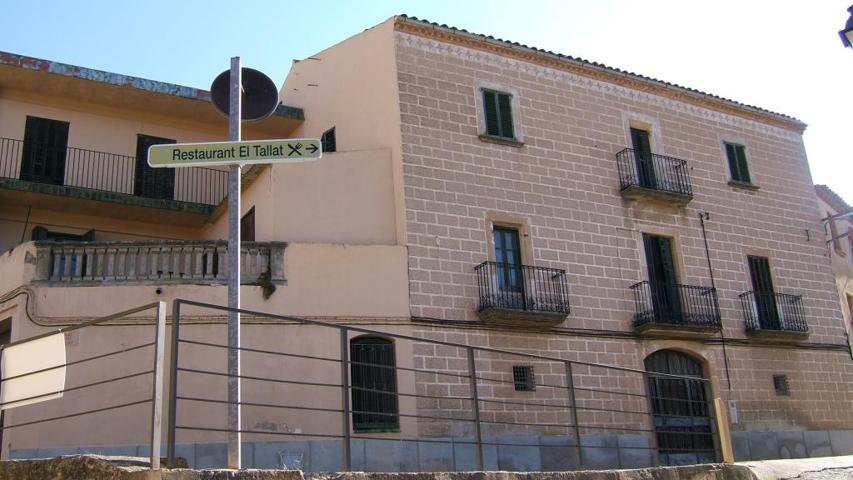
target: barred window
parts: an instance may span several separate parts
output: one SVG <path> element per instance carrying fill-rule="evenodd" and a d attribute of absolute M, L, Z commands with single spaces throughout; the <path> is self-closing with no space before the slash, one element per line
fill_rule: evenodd
<path fill-rule="evenodd" d="M 394 344 L 387 339 L 376 337 L 358 337 L 350 341 L 352 406 L 353 428 L 355 432 L 386 431 L 399 431 L 398 403 Z"/>
<path fill-rule="evenodd" d="M 516 392 L 517 391 L 535 391 L 536 387 L 534 371 L 533 366 L 527 366 L 515 365 L 513 368 L 513 379 Z"/>

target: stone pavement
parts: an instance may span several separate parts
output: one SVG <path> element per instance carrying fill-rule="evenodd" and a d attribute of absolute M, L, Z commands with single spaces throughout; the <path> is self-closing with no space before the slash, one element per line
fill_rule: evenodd
<path fill-rule="evenodd" d="M 750 469 L 758 480 L 822 480 L 839 478 L 853 480 L 853 455 L 843 456 L 759 461 L 743 462 L 737 463 Z"/>

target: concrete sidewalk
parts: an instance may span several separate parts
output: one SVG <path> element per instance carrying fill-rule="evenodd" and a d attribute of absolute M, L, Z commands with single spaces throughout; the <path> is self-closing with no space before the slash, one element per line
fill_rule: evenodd
<path fill-rule="evenodd" d="M 775 460 L 740 462 L 736 464 L 748 467 L 754 473 L 758 480 L 773 480 L 794 479 L 806 472 L 814 472 L 833 469 L 853 469 L 853 455 L 843 456 L 810 458 Z"/>

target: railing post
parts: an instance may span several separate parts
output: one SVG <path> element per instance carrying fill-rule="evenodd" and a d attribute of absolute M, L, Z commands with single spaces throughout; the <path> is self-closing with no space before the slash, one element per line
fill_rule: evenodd
<path fill-rule="evenodd" d="M 468 366 L 471 395 L 472 407 L 474 415 L 475 429 L 475 451 L 478 470 L 482 471 L 484 467 L 482 440 L 481 424 L 478 393 L 474 350 L 472 347 L 467 347 Z"/>
<path fill-rule="evenodd" d="M 342 422 L 343 439 L 342 437 L 342 458 L 344 471 L 350 471 L 352 467 L 351 446 L 350 412 L 349 377 L 349 348 L 348 329 L 340 328 L 340 335 L 341 382 Z"/>
<path fill-rule="evenodd" d="M 160 470 L 161 444 L 162 416 L 163 384 L 163 370 L 165 343 L 166 302 L 160 300 L 157 305 L 156 312 L 157 317 L 155 329 L 154 362 L 153 369 L 154 369 L 152 393 L 151 422 L 151 445 L 150 466 L 152 470 Z"/>
<path fill-rule="evenodd" d="M 172 332 L 170 355 L 170 384 L 169 393 L 167 451 L 168 463 L 168 467 L 175 468 L 176 458 L 176 422 L 177 410 L 178 363 L 180 324 L 180 301 L 176 300 L 173 304 Z"/>
<path fill-rule="evenodd" d="M 574 386 L 572 365 L 570 361 L 564 362 L 566 379 L 566 383 L 571 404 L 573 426 L 575 433 L 575 445 L 578 461 L 578 469 L 580 470 L 584 469 L 584 464 L 582 454 L 581 438 L 579 422 L 578 418 L 576 398 Z"/>
<path fill-rule="evenodd" d="M 645 383 L 648 410 L 650 422 L 650 435 L 653 454 L 653 459 L 655 466 L 660 466 L 660 451 L 658 443 L 655 421 L 653 400 L 652 399 L 652 393 L 649 374 L 645 371 L 643 374 L 643 380 Z"/>

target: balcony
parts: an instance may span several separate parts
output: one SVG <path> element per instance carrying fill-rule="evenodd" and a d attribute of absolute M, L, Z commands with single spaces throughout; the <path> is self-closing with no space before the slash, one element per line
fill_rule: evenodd
<path fill-rule="evenodd" d="M 688 165 L 685 160 L 656 154 L 644 155 L 630 148 L 625 148 L 616 154 L 617 163 L 620 180 L 620 189 L 623 197 L 636 200 L 657 201 L 683 206 L 690 202 L 693 197 Z"/>
<path fill-rule="evenodd" d="M 483 262 L 475 267 L 479 291 L 479 303 L 478 314 L 481 319 L 489 323 L 539 328 L 557 325 L 565 320 L 570 312 L 565 270 L 558 269 L 490 262 Z"/>
<path fill-rule="evenodd" d="M 746 324 L 746 332 L 755 338 L 776 341 L 799 341 L 807 338 L 809 333 L 801 295 L 793 295 L 778 293 L 765 293 L 749 291 L 739 295 Z"/>
<path fill-rule="evenodd" d="M 666 284 L 643 281 L 629 287 L 633 293 L 635 304 L 634 327 L 639 334 L 673 336 L 684 338 L 700 338 L 712 336 L 719 331 L 721 324 L 716 292 L 715 288 L 675 284 Z"/>
<path fill-rule="evenodd" d="M 40 205 L 49 208 L 72 210 L 79 213 L 93 213 L 129 219 L 150 219 L 151 211 L 138 209 L 155 208 L 175 212 L 171 217 L 161 214 L 158 219 L 186 225 L 189 216 L 195 215 L 204 220 L 224 198 L 227 192 L 227 171 L 200 167 L 152 170 L 139 165 L 136 157 L 69 147 L 61 148 L 0 137 L 0 188 L 11 192 L 0 195 L 0 200 Z M 103 209 L 103 205 L 91 205 L 92 200 L 123 205 L 124 208 Z"/>
<path fill-rule="evenodd" d="M 59 242 L 41 241 L 35 242 L 36 258 L 35 282 L 60 286 L 114 285 L 119 284 L 180 284 L 221 285 L 227 283 L 227 241 L 164 241 Z M 241 280 L 242 284 L 275 283 L 284 283 L 284 250 L 287 244 L 279 242 L 241 242 Z"/>

